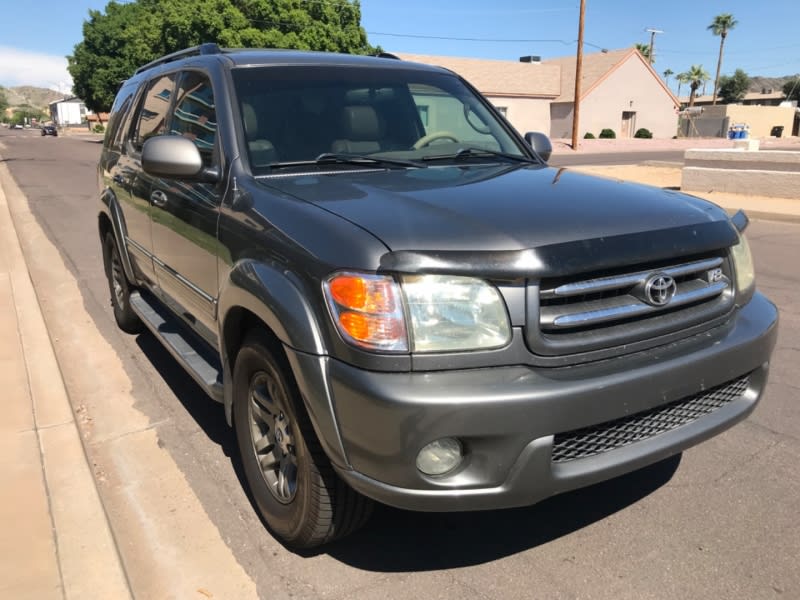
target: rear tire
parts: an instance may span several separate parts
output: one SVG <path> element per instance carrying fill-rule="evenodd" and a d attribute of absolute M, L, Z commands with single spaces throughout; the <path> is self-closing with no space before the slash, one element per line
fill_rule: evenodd
<path fill-rule="evenodd" d="M 257 507 L 270 529 L 280 540 L 293 549 L 308 549 L 347 535 L 364 524 L 372 512 L 372 502 L 347 486 L 335 473 L 317 438 L 282 350 L 261 331 L 252 331 L 246 338 L 236 358 L 233 379 L 233 413 L 235 430 L 246 478 Z"/>
<path fill-rule="evenodd" d="M 115 238 L 112 232 L 106 232 L 103 245 L 105 269 L 111 295 L 111 303 L 115 319 L 119 328 L 128 333 L 135 334 L 139 333 L 144 329 L 143 324 L 130 305 L 130 299 L 131 287 L 127 280 L 122 264 Z"/>

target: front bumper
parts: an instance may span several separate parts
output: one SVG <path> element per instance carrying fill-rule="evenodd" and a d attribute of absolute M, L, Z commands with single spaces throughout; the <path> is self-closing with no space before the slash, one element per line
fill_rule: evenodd
<path fill-rule="evenodd" d="M 354 489 L 381 502 L 406 509 L 426 511 L 478 510 L 529 505 L 554 494 L 595 483 L 654 463 L 713 436 L 745 418 L 753 410 L 766 385 L 769 359 L 777 337 L 777 309 L 758 293 L 719 331 L 708 332 L 675 344 L 595 363 L 563 368 L 539 368 L 520 366 L 432 372 L 382 373 L 365 371 L 333 359 L 294 354 L 290 359 L 300 378 L 324 382 L 337 427 L 337 440 L 322 440 L 325 447 L 341 446 L 343 453 L 334 462 L 338 473 Z M 744 392 L 705 415 L 673 429 L 592 456 L 559 462 L 552 461 L 554 434 L 578 430 L 646 412 L 749 375 Z M 451 474 L 429 478 L 415 469 L 416 454 L 429 442 L 447 436 L 458 437 L 467 451 L 464 463 Z"/>

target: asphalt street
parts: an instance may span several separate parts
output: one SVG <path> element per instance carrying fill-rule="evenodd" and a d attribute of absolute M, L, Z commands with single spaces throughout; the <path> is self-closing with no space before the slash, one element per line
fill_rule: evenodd
<path fill-rule="evenodd" d="M 88 323 L 106 340 L 130 380 L 135 405 L 183 476 L 226 545 L 263 598 L 470 598 L 729 598 L 800 598 L 800 384 L 800 305 L 795 301 L 800 288 L 800 225 L 755 220 L 748 231 L 757 265 L 758 285 L 780 307 L 782 323 L 766 395 L 752 417 L 717 438 L 650 468 L 586 489 L 559 496 L 529 508 L 469 514 L 421 514 L 380 507 L 365 530 L 307 557 L 291 553 L 275 541 L 261 523 L 242 488 L 233 435 L 225 423 L 221 406 L 208 399 L 149 334 L 130 336 L 118 331 L 113 321 L 96 228 L 98 138 L 90 136 L 40 137 L 37 132 L 0 130 L 0 153 L 29 202 L 29 206 L 79 287 Z M 74 382 L 85 361 L 60 335 L 54 343 L 74 409 L 83 405 Z M 74 315 L 60 313 L 55 299 L 40 296 L 50 331 L 66 331 Z M 111 524 L 120 545 L 126 544 L 125 527 L 111 512 Z M 189 533 L 179 541 L 187 551 L 199 544 Z M 135 509 L 145 515 L 158 508 L 142 504 Z M 90 427 L 92 405 L 82 422 Z M 181 561 L 180 552 L 163 560 Z"/>

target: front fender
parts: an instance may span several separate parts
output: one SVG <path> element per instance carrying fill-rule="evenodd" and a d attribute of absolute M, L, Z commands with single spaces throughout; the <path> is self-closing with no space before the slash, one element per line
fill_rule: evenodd
<path fill-rule="evenodd" d="M 263 263 L 249 258 L 236 263 L 230 272 L 220 291 L 219 306 L 220 323 L 224 325 L 226 317 L 231 308 L 238 307 L 246 309 L 263 321 L 282 343 L 302 352 L 320 355 L 325 353 L 325 348 L 315 314 L 303 289 L 303 285 L 296 276 L 280 265 Z"/>
<path fill-rule="evenodd" d="M 239 323 L 230 323 L 243 309 L 256 316 L 277 338 L 286 348 L 286 354 L 305 405 L 323 449 L 334 464 L 344 467 L 348 464 L 341 441 L 332 402 L 325 378 L 321 370 L 327 350 L 312 303 L 304 285 L 295 274 L 276 263 L 270 264 L 246 258 L 235 264 L 223 285 L 219 296 L 220 350 L 223 370 L 225 411 L 228 424 L 232 423 L 233 377 L 233 361 L 231 346 L 237 346 L 240 339 Z"/>

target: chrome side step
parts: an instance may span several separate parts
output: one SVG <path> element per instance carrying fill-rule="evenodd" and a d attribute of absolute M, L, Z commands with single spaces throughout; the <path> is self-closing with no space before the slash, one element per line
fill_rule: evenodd
<path fill-rule="evenodd" d="M 182 323 L 154 301 L 150 301 L 135 290 L 130 296 L 131 307 L 145 325 L 211 398 L 219 402 L 223 402 L 223 391 L 221 367 L 211 351 L 201 347 L 204 343 Z"/>

